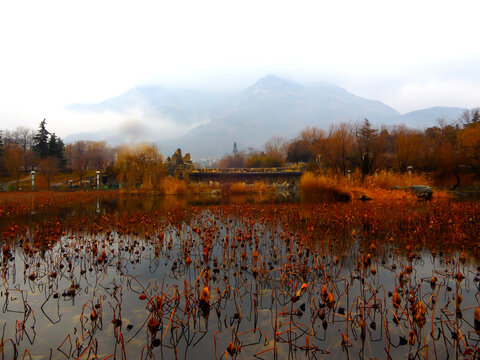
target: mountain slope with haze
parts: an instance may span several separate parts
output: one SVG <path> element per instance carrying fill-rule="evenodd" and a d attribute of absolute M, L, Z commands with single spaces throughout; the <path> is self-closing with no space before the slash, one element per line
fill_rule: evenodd
<path fill-rule="evenodd" d="M 379 101 L 359 97 L 335 85 L 324 83 L 300 84 L 271 75 L 260 79 L 251 86 L 236 94 L 222 94 L 208 91 L 175 89 L 169 89 L 159 86 L 143 86 L 132 89 L 119 96 L 100 103 L 88 105 L 75 104 L 68 108 L 73 111 L 83 113 L 102 113 L 107 111 L 122 114 L 135 109 L 141 109 L 141 117 L 146 117 L 153 123 L 163 121 L 172 126 L 179 126 L 184 130 L 166 134 L 159 131 L 155 138 L 156 127 L 149 130 L 149 140 L 156 138 L 162 152 L 169 155 L 179 146 L 186 152 L 190 152 L 195 160 L 204 157 L 217 157 L 231 151 L 234 141 L 242 150 L 250 147 L 259 148 L 272 136 L 282 136 L 288 139 L 295 137 L 303 129 L 308 126 L 315 126 L 327 130 L 330 124 L 342 122 L 357 121 L 367 118 L 374 124 L 394 125 L 403 123 L 411 127 L 432 126 L 439 117 L 450 121 L 458 118 L 465 109 L 440 107 L 420 110 L 402 115 L 392 108 Z M 97 133 L 87 133 L 72 135 L 66 138 L 67 142 L 81 138 L 97 140 L 103 138 L 112 143 L 120 143 L 129 141 L 122 133 L 114 129 Z M 137 141 L 143 141 L 140 134 Z"/>

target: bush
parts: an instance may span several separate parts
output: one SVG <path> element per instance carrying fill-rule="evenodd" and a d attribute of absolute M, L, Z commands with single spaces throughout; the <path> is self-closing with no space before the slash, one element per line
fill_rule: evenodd
<path fill-rule="evenodd" d="M 186 194 L 187 190 L 187 185 L 185 181 L 184 180 L 180 180 L 172 177 L 167 177 L 164 179 L 163 188 L 163 193 L 166 195 L 182 195 Z"/>

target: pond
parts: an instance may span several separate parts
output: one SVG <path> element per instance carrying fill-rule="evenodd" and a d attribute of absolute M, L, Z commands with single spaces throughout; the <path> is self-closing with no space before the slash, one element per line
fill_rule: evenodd
<path fill-rule="evenodd" d="M 246 198 L 232 198 L 206 203 L 171 197 L 135 196 L 113 196 L 60 207 L 37 210 L 3 219 L 0 223 L 3 244 L 0 329 L 2 333 L 1 355 L 7 358 L 158 359 L 237 359 L 384 358 L 476 358 L 480 344 L 479 267 L 480 203 L 437 199 L 427 202 L 412 200 L 306 204 L 287 199 L 283 202 Z"/>

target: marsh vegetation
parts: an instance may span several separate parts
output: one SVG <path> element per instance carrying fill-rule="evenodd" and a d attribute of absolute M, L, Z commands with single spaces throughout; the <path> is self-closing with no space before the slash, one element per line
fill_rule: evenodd
<path fill-rule="evenodd" d="M 364 202 L 354 199 L 350 202 L 285 203 L 242 201 L 207 204 L 191 203 L 186 198 L 82 192 L 73 194 L 41 193 L 30 203 L 20 193 L 9 199 L 2 193 L 1 211 L 2 256 L 1 317 L 2 341 L 0 353 L 7 358 L 115 358 L 216 359 L 257 357 L 265 359 L 343 357 L 416 358 L 477 357 L 480 337 L 480 309 L 478 295 L 480 277 L 478 240 L 480 203 L 441 198 L 423 202 L 409 196 Z"/>

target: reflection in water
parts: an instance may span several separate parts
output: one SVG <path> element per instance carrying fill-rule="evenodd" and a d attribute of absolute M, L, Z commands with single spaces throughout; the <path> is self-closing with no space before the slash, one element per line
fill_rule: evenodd
<path fill-rule="evenodd" d="M 13 219 L 18 227 L 3 223 L 2 291 L 3 311 L 0 326 L 4 331 L 2 353 L 8 358 L 35 355 L 54 358 L 104 358 L 113 354 L 119 358 L 228 358 L 315 358 L 327 354 L 347 358 L 417 358 L 474 357 L 479 338 L 480 316 L 477 320 L 479 274 L 477 268 L 478 204 L 441 201 L 436 202 L 321 204 L 276 203 L 270 198 L 232 197 L 227 198 L 191 199 L 171 197 L 120 196 L 38 213 L 33 217 Z"/>

